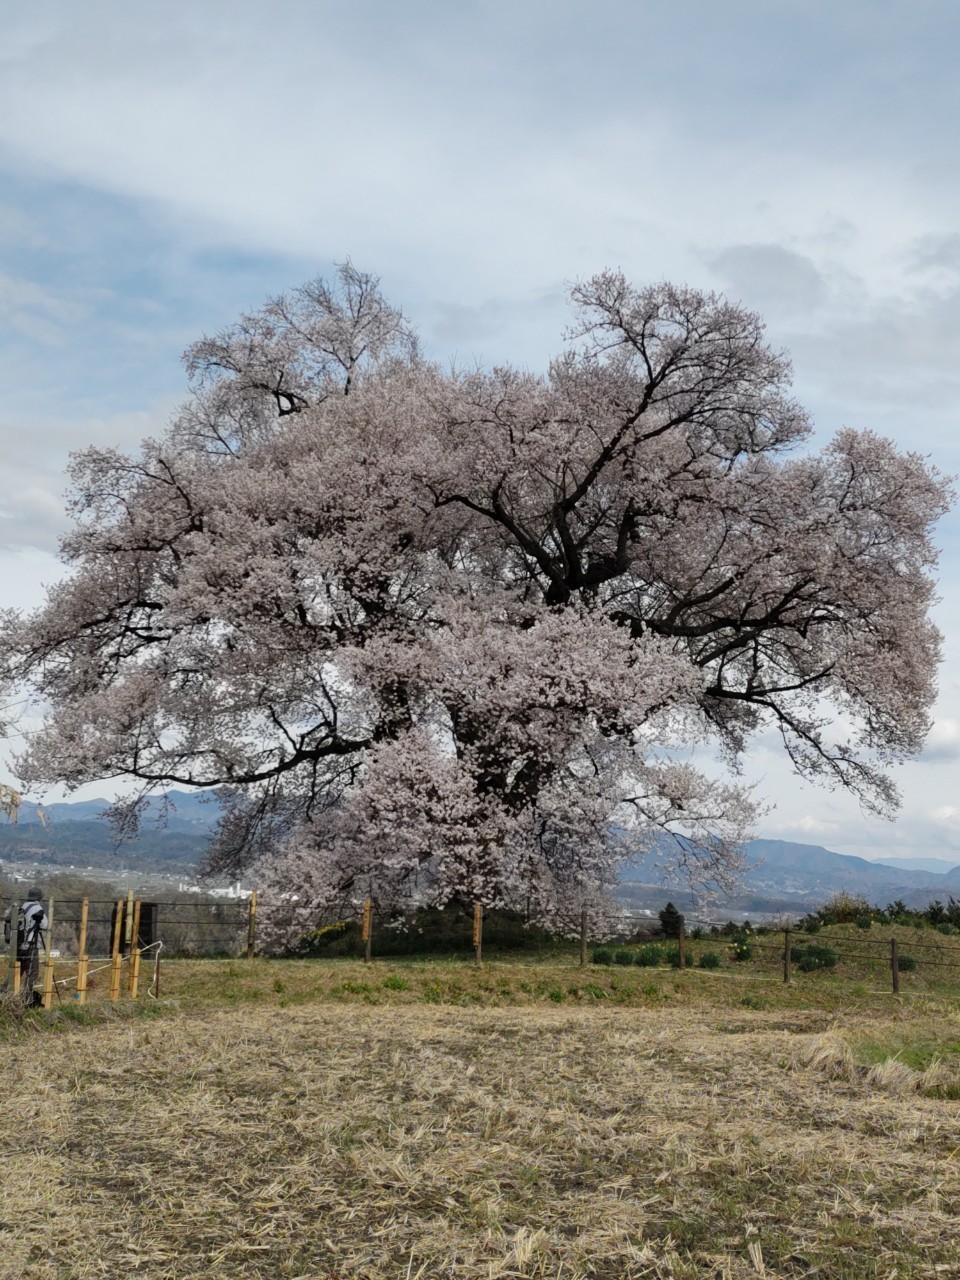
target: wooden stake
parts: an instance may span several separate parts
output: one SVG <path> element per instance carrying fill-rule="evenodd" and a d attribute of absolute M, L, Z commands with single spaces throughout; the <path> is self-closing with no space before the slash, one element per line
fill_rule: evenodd
<path fill-rule="evenodd" d="M 483 908 L 481 903 L 475 903 L 474 908 L 473 935 L 473 944 L 475 951 L 475 964 L 479 967 L 482 963 L 482 936 Z"/>
<path fill-rule="evenodd" d="M 583 908 L 581 912 L 580 933 L 580 952 L 579 961 L 580 967 L 585 967 L 587 962 L 588 908 Z"/>
<path fill-rule="evenodd" d="M 52 933 L 54 910 L 54 900 L 52 896 L 48 901 L 47 913 L 46 949 L 42 990 L 42 1006 L 47 1012 L 51 1009 L 53 992 L 54 970 L 52 951 Z"/>
<path fill-rule="evenodd" d="M 139 933 L 141 906 L 141 899 L 134 902 L 132 936 L 130 956 L 129 985 L 129 993 L 132 999 L 136 999 L 138 995 L 138 987 L 141 956 Z"/>
<path fill-rule="evenodd" d="M 124 912 L 124 926 L 123 953 L 129 955 L 131 950 L 132 942 L 134 894 L 132 889 L 129 889 L 127 894 L 125 911 Z"/>
<path fill-rule="evenodd" d="M 115 1001 L 119 998 L 121 978 L 121 945 L 124 901 L 121 897 L 117 902 L 112 941 L 109 997 L 111 1001 Z"/>
<path fill-rule="evenodd" d="M 678 966 L 681 971 L 684 969 L 686 958 L 686 940 L 684 923 L 681 921 L 678 932 Z"/>
<path fill-rule="evenodd" d="M 362 913 L 361 938 L 364 944 L 364 963 L 371 963 L 372 935 L 372 900 L 368 897 L 364 902 Z"/>
<path fill-rule="evenodd" d="M 896 938 L 891 938 L 891 962 L 892 990 L 894 995 L 899 995 L 900 989 L 898 959 L 898 944 Z"/>
<path fill-rule="evenodd" d="M 89 963 L 86 948 L 89 906 L 89 898 L 83 898 L 81 905 L 81 912 L 79 929 L 76 998 L 80 1004 L 85 1004 L 87 996 L 87 972 Z"/>
<path fill-rule="evenodd" d="M 248 926 L 246 959 L 254 959 L 255 933 L 255 922 L 257 902 L 257 890 L 251 892 L 249 903 Z"/>
<path fill-rule="evenodd" d="M 789 984 L 791 980 L 791 931 L 789 927 L 784 928 L 783 974 L 783 980 L 785 984 Z"/>

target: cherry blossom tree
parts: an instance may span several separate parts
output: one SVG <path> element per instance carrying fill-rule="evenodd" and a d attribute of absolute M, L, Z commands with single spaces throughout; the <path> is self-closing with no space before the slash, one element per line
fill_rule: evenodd
<path fill-rule="evenodd" d="M 132 779 L 145 792 L 170 785 L 218 788 L 225 805 L 210 868 L 234 871 L 254 863 L 288 908 L 277 930 L 302 928 L 371 894 L 386 909 L 413 900 L 510 905 L 561 924 L 584 906 L 600 911 L 620 858 L 655 833 L 678 833 L 677 855 L 701 875 L 722 881 L 738 872 L 738 846 L 755 812 L 736 770 L 755 735 L 775 729 L 798 773 L 853 791 L 869 809 L 890 814 L 898 801 L 887 767 L 923 746 L 940 642 L 928 615 L 936 559 L 930 532 L 949 500 L 948 486 L 924 460 L 867 431 L 844 430 L 820 453 L 802 452 L 811 424 L 789 392 L 789 361 L 765 344 L 759 317 L 714 295 L 664 284 L 637 289 L 610 271 L 572 289 L 576 320 L 563 351 L 540 376 L 505 367 L 448 372 L 424 359 L 407 321 L 380 296 L 377 280 L 345 265 L 334 285 L 311 283 L 187 351 L 190 397 L 166 433 L 132 454 L 89 448 L 72 460 L 72 528 L 61 549 L 71 571 L 35 615 L 7 618 L 3 641 L 10 677 L 35 691 L 51 710 L 19 766 L 31 785 Z M 728 765 L 727 776 L 694 768 L 691 748 L 713 746 Z"/>

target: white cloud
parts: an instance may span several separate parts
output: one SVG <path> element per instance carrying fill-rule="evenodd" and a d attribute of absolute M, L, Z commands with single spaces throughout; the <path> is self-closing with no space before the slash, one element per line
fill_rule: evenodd
<path fill-rule="evenodd" d="M 69 327 L 84 320 L 84 308 L 70 299 L 29 280 L 19 279 L 0 274 L 0 307 L 6 324 L 17 333 L 44 346 L 62 345 L 67 338 Z"/>
<path fill-rule="evenodd" d="M 28 431 L 21 425 L 0 426 L 0 433 L 4 440 L 4 483 L 0 493 L 0 551 L 43 555 L 52 557 L 68 523 L 65 511 L 66 471 L 70 452 L 95 444 L 134 451 L 144 437 L 161 431 L 179 397 L 172 397 L 143 410 L 80 420 L 51 419 L 33 423 Z M 23 574 L 0 575 L 0 601 L 11 606 L 22 604 Z M 55 581 L 63 571 L 59 570 L 49 581 Z"/>
<path fill-rule="evenodd" d="M 765 314 L 793 315 L 806 313 L 820 306 L 827 297 L 827 282 L 810 258 L 777 244 L 744 244 L 731 246 L 706 256 L 707 264 L 727 282 L 726 292 L 745 301 Z"/>
<path fill-rule="evenodd" d="M 927 739 L 923 757 L 927 761 L 948 761 L 960 758 L 960 720 L 952 718 L 935 719 Z"/>

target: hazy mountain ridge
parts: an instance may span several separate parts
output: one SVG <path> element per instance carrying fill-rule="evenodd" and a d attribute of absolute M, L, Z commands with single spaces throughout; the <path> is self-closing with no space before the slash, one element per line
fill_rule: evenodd
<path fill-rule="evenodd" d="M 189 792 L 176 790 L 147 800 L 141 819 L 141 828 L 211 832 L 219 815 L 219 805 L 211 792 Z M 102 816 L 113 803 L 104 797 L 90 800 L 57 802 L 49 804 L 39 804 L 26 800 L 21 803 L 16 826 L 45 826 L 49 829 L 64 821 L 93 822 L 108 827 Z M 42 811 L 46 824 L 40 817 Z"/>
<path fill-rule="evenodd" d="M 0 822 L 0 860 L 19 860 L 27 856 L 51 865 L 130 866 L 186 870 L 195 866 L 204 853 L 220 812 L 212 793 L 175 791 L 148 801 L 137 837 L 118 843 L 110 824 L 101 816 L 111 803 L 104 799 L 38 805 L 27 800 L 21 805 L 18 823 Z M 877 862 L 834 852 L 821 846 L 759 838 L 745 845 L 749 865 L 740 892 L 723 901 L 722 909 L 758 912 L 803 911 L 842 891 L 859 894 L 880 906 L 900 898 L 909 906 L 924 906 L 934 898 L 960 897 L 960 866 L 936 859 L 923 859 L 924 866 L 910 865 L 905 858 Z M 662 905 L 671 895 L 678 904 L 692 905 L 699 898 L 683 880 L 669 874 L 671 846 L 665 842 L 658 850 L 632 860 L 621 875 L 620 896 L 634 905 Z M 947 869 L 930 869 L 931 862 Z"/>
<path fill-rule="evenodd" d="M 926 870 L 944 874 L 954 869 L 957 865 L 954 861 L 941 858 L 933 858 L 922 857 L 918 858 L 887 858 L 878 860 L 880 865 L 899 868 L 907 871 Z"/>
<path fill-rule="evenodd" d="M 777 911 L 809 908 L 842 891 L 863 896 L 878 906 L 901 898 L 907 906 L 923 906 L 937 898 L 960 897 L 960 864 L 942 873 L 919 868 L 911 870 L 850 855 L 838 854 L 821 846 L 758 838 L 745 844 L 748 865 L 741 891 L 726 901 L 727 907 L 757 911 Z M 644 885 L 660 896 L 671 889 L 683 894 L 690 903 L 696 899 L 683 880 L 663 874 L 668 854 L 666 849 L 633 860 L 621 877 L 622 896 L 636 902 L 643 896 L 637 891 Z"/>
<path fill-rule="evenodd" d="M 105 799 L 36 805 L 26 800 L 21 804 L 17 822 L 0 822 L 0 860 L 15 862 L 31 860 L 52 866 L 86 866 L 109 870 L 122 866 L 148 870 L 185 871 L 193 869 L 205 853 L 220 807 L 201 793 L 175 792 L 148 801 L 137 835 L 131 839 L 119 841 L 109 822 L 102 816 L 112 803 Z"/>

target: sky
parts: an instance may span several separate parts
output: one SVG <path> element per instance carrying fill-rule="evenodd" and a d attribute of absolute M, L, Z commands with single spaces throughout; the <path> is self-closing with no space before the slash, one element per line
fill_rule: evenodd
<path fill-rule="evenodd" d="M 33 607 L 62 572 L 57 558 L 69 452 L 95 443 L 129 448 L 162 429 L 186 391 L 180 356 L 186 344 L 346 259 L 381 276 L 384 291 L 418 326 L 427 354 L 443 361 L 509 362 L 540 371 L 562 343 L 568 285 L 605 267 L 620 267 L 635 284 L 667 279 L 723 293 L 763 313 L 770 343 L 793 354 L 795 394 L 813 414 L 818 445 L 843 426 L 872 428 L 925 455 L 947 475 L 960 473 L 960 78 L 954 73 L 960 21 L 956 0 L 725 0 L 456 0 L 352 0 L 204 1 L 47 0 L 0 15 L 0 426 L 4 472 L 0 492 L 0 606 Z M 770 741 L 757 742 L 746 770 L 769 807 L 756 833 L 868 856 L 960 857 L 960 513 L 941 523 L 938 622 L 946 638 L 935 719 L 924 757 L 896 770 L 905 801 L 895 824 L 866 816 L 852 799 L 795 780 Z"/>

